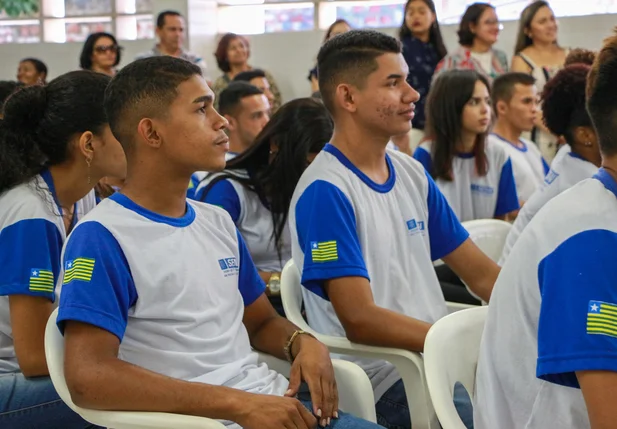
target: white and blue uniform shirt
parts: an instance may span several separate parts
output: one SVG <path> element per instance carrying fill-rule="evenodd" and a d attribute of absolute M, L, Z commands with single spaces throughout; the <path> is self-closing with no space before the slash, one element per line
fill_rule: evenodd
<path fill-rule="evenodd" d="M 584 180 L 592 177 L 599 170 L 596 166 L 562 147 L 552 162 L 550 171 L 546 176 L 543 185 L 531 197 L 525 204 L 519 213 L 507 237 L 499 264 L 503 265 L 512 248 L 525 228 L 536 214 L 547 202 L 567 189 Z"/>
<path fill-rule="evenodd" d="M 27 295 L 48 298 L 51 302 L 55 302 L 55 286 L 60 273 L 60 260 L 62 246 L 67 235 L 61 209 L 58 202 L 52 177 L 48 170 L 25 183 L 17 186 L 0 195 L 0 373 L 11 372 L 18 372 L 19 368 L 15 353 L 10 317 L 9 295 Z M 94 190 L 74 205 L 74 222 L 95 207 Z"/>
<path fill-rule="evenodd" d="M 548 428 L 585 429 L 590 427 L 586 405 L 575 373 L 579 371 L 600 370 L 617 372 L 617 300 L 615 252 L 617 245 L 617 182 L 601 168 L 597 175 L 578 184 L 549 201 L 537 214 L 522 233 L 502 269 L 492 294 L 481 344 L 477 373 L 474 424 L 476 429 L 544 429 Z"/>
<path fill-rule="evenodd" d="M 487 175 L 481 176 L 477 174 L 476 161 L 473 153 L 465 154 L 458 154 L 453 158 L 452 167 L 453 181 L 447 181 L 440 178 L 435 181 L 440 190 L 461 222 L 477 219 L 488 219 L 505 215 L 520 208 L 512 168 L 512 163 L 504 149 L 497 145 L 487 144 L 485 150 L 488 167 Z M 433 142 L 425 141 L 414 151 L 414 158 L 422 163 L 428 173 L 432 176 L 433 172 L 432 148 Z"/>
<path fill-rule="evenodd" d="M 63 276 L 58 323 L 61 330 L 65 321 L 72 320 L 87 323 L 108 331 L 120 339 L 120 358 L 145 369 L 178 379 L 230 387 L 253 393 L 283 395 L 288 385 L 287 379 L 258 363 L 257 355 L 251 350 L 247 331 L 242 321 L 244 309 L 264 293 L 265 288 L 242 240 L 228 214 L 223 210 L 203 203 L 187 201 L 186 214 L 181 218 L 169 218 L 144 209 L 122 194 L 115 194 L 104 201 L 77 226 L 67 241 L 63 255 Z M 229 422 L 230 427 L 239 428 Z"/>
<path fill-rule="evenodd" d="M 549 167 L 537 146 L 532 142 L 521 138 L 519 141 L 523 144 L 523 148 L 517 147 L 497 134 L 491 133 L 488 138 L 488 144 L 495 144 L 504 148 L 511 160 L 518 197 L 523 202 L 527 201 L 531 196 L 542 184 L 545 176 L 549 172 Z"/>
<path fill-rule="evenodd" d="M 274 238 L 274 226 L 271 212 L 266 205 L 256 193 L 232 178 L 215 181 L 209 189 L 209 184 L 221 174 L 213 174 L 202 181 L 197 190 L 196 199 L 221 207 L 228 212 L 241 234 L 249 250 L 251 256 L 258 270 L 266 272 L 281 272 L 285 263 L 291 259 L 291 240 L 288 225 L 285 225 L 282 236 L 282 244 L 279 257 Z M 207 195 L 203 195 L 207 188 Z M 242 177 L 247 177 L 245 172 Z"/>
<path fill-rule="evenodd" d="M 427 322 L 432 323 L 447 314 L 446 305 L 432 262 L 449 254 L 463 243 L 469 237 L 436 185 L 420 164 L 407 155 L 387 150 L 386 160 L 390 174 L 388 180 L 382 184 L 375 183 L 350 162 L 336 147 L 327 144 L 301 177 L 293 196 L 289 215 L 292 240 L 292 257 L 301 274 L 304 301 L 310 326 L 322 333 L 342 337 L 347 336 L 324 290 L 325 281 L 336 278 L 357 276 L 369 279 L 375 303 L 384 308 Z M 376 400 L 400 378 L 393 366 L 386 362 L 347 357 L 365 369 L 373 385 Z"/>
<path fill-rule="evenodd" d="M 187 198 L 200 200 L 196 196 L 196 192 L 199 185 L 202 180 L 204 180 L 209 173 L 204 171 L 198 171 L 193 174 L 189 182 L 187 193 Z M 227 162 L 236 157 L 239 154 L 231 152 L 226 152 L 225 157 L 226 162 Z"/>

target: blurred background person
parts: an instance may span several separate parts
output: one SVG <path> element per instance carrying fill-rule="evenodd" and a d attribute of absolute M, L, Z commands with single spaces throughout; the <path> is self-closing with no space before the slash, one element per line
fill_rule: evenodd
<path fill-rule="evenodd" d="M 42 84 L 46 84 L 46 81 L 48 73 L 48 68 L 44 62 L 36 58 L 25 58 L 20 61 L 17 73 L 17 80 L 27 86 Z"/>
<path fill-rule="evenodd" d="M 85 42 L 80 57 L 80 67 L 85 70 L 89 70 L 107 75 L 113 77 L 116 72 L 116 66 L 120 63 L 121 57 L 121 52 L 122 48 L 118 45 L 116 38 L 111 34 L 103 32 L 100 32 L 89 35 Z"/>

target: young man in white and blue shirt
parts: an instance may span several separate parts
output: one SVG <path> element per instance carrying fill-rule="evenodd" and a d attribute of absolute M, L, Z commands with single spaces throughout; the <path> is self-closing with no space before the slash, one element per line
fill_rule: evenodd
<path fill-rule="evenodd" d="M 603 158 L 602 167 L 594 177 L 581 182 L 551 200 L 540 210 L 522 233 L 505 263 L 494 289 L 483 334 L 477 372 L 474 421 L 476 429 L 542 429 L 547 428 L 580 429 L 614 429 L 617 418 L 615 399 L 617 392 L 617 298 L 615 252 L 617 240 L 617 127 L 614 119 L 617 115 L 617 90 L 614 83 L 617 77 L 617 34 L 606 40 L 589 75 L 587 85 L 587 108 L 596 130 Z"/>
<path fill-rule="evenodd" d="M 511 160 L 518 196 L 522 206 L 528 200 L 535 190 L 539 188 L 543 182 L 544 177 L 548 172 L 549 166 L 542 156 L 539 148 L 532 142 L 521 137 L 522 133 L 533 129 L 539 111 L 537 90 L 535 86 L 535 78 L 525 73 L 511 72 L 500 76 L 493 82 L 492 91 L 493 107 L 495 111 L 497 120 L 491 134 L 489 136 L 489 144 L 494 144 L 504 148 Z"/>
<path fill-rule="evenodd" d="M 447 314 L 446 305 L 431 261 L 442 258 L 487 301 L 499 268 L 469 240 L 468 235 L 421 164 L 404 154 L 385 150 L 391 136 L 408 132 L 418 94 L 406 81 L 408 70 L 396 39 L 375 31 L 354 30 L 331 39 L 321 48 L 318 58 L 321 97 L 335 120 L 333 139 L 306 170 L 296 188 L 289 212 L 293 260 L 301 273 L 304 300 L 309 324 L 321 333 L 346 337 L 355 342 L 422 352 L 426 334 L 432 323 Z M 360 363 L 370 377 L 374 388 L 379 423 L 386 427 L 410 427 L 412 421 L 400 376 L 390 363 L 348 358 Z"/>
<path fill-rule="evenodd" d="M 337 412 L 337 391 L 327 348 L 276 314 L 264 293 L 265 288 L 229 215 L 223 209 L 185 199 L 186 184 L 194 170 L 222 170 L 229 141 L 223 130 L 228 122 L 213 109 L 213 94 L 195 65 L 170 57 L 155 57 L 134 62 L 120 71 L 107 89 L 105 107 L 112 131 L 125 148 L 128 164 L 127 181 L 122 190 L 104 201 L 76 226 L 65 246 L 63 256 L 63 276 L 58 323 L 65 336 L 65 376 L 75 404 L 94 409 L 155 411 L 202 416 L 220 420 L 229 429 L 277 428 L 326 426 L 334 428 L 374 428 L 378 426 Z M 259 364 L 253 348 L 293 362 L 291 381 Z M 295 398 L 302 377 L 310 390 L 312 402 L 302 403 Z"/>

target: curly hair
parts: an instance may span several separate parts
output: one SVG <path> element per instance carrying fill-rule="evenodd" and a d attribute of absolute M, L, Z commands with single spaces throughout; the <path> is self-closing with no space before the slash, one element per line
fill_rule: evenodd
<path fill-rule="evenodd" d="M 570 144 L 573 140 L 572 131 L 578 126 L 592 126 L 591 120 L 587 112 L 585 104 L 586 100 L 586 80 L 591 67 L 585 64 L 572 64 L 562 69 L 550 80 L 545 84 L 542 95 L 543 109 L 543 121 L 547 128 L 555 135 L 563 135 Z"/>
<path fill-rule="evenodd" d="M 585 64 L 591 66 L 594 61 L 596 56 L 596 52 L 586 49 L 578 48 L 570 51 L 565 60 L 564 66 L 568 66 L 574 64 Z"/>

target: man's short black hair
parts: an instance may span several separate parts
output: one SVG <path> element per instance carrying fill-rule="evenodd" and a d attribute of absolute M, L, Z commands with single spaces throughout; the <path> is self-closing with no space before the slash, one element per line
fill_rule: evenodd
<path fill-rule="evenodd" d="M 188 61 L 170 56 L 155 56 L 134 61 L 121 69 L 108 86 L 105 93 L 105 111 L 113 134 L 126 150 L 131 148 L 139 121 L 147 117 L 152 118 L 162 116 L 177 96 L 177 86 L 195 76 L 203 76 L 200 67 Z"/>
<path fill-rule="evenodd" d="M 251 84 L 243 81 L 233 81 L 219 94 L 218 110 L 221 115 L 229 115 L 233 116 L 240 104 L 242 99 L 251 96 L 263 94 L 263 91 Z"/>
<path fill-rule="evenodd" d="M 599 53 L 597 54 L 587 80 L 587 109 L 595 127 L 599 142 L 600 149 L 603 155 L 612 156 L 617 155 L 617 85 L 614 84 L 617 80 L 617 27 L 613 34 L 605 40 Z"/>
<path fill-rule="evenodd" d="M 171 10 L 167 10 L 160 12 L 157 18 L 156 24 L 157 28 L 162 29 L 165 25 L 165 18 L 168 16 L 173 16 L 182 17 L 182 16 L 179 12 Z"/>
<path fill-rule="evenodd" d="M 238 81 L 250 82 L 252 80 L 256 78 L 266 78 L 265 72 L 263 70 L 259 69 L 254 69 L 246 71 L 240 73 L 236 75 L 233 81 L 235 82 Z"/>
<path fill-rule="evenodd" d="M 495 109 L 499 101 L 504 101 L 508 104 L 514 95 L 515 85 L 520 84 L 520 85 L 529 86 L 535 85 L 536 79 L 532 76 L 526 73 L 518 72 L 509 72 L 497 77 L 493 82 L 491 93 L 492 95 L 492 102 Z"/>
<path fill-rule="evenodd" d="M 378 68 L 376 58 L 387 53 L 399 54 L 401 50 L 401 43 L 396 39 L 383 33 L 372 30 L 351 30 L 327 41 L 321 48 L 318 55 L 319 86 L 323 101 L 330 113 L 334 115 L 333 106 L 334 93 L 338 85 L 342 83 L 351 84 L 361 89 L 365 83 L 366 78 Z"/>

